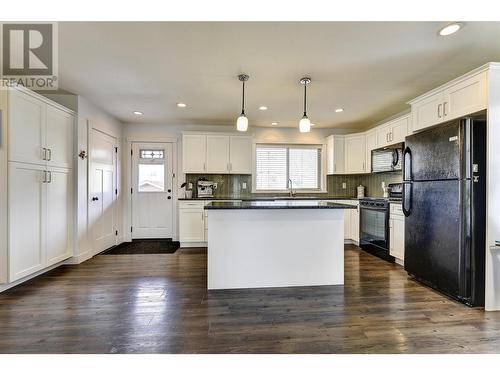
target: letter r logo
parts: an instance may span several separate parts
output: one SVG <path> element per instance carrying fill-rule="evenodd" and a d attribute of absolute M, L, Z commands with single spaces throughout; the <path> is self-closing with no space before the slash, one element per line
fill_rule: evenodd
<path fill-rule="evenodd" d="M 27 76 L 31 75 L 42 76 L 53 74 L 53 24 L 2 24 L 3 65 L 2 70 L 3 75 L 18 75 Z"/>

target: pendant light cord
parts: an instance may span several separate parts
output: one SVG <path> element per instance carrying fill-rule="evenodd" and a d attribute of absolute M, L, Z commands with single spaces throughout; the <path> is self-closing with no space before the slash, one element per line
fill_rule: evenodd
<path fill-rule="evenodd" d="M 307 96 L 307 84 L 304 84 L 304 112 L 303 116 L 307 116 L 306 112 L 307 98 L 306 100 Z"/>
<path fill-rule="evenodd" d="M 245 113 L 244 109 L 245 101 L 245 81 L 242 81 L 243 85 L 243 89 L 242 102 L 242 110 L 241 114 L 244 115 Z"/>

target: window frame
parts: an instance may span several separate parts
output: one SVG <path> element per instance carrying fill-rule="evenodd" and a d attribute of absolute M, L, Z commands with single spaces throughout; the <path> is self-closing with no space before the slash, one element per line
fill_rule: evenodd
<path fill-rule="evenodd" d="M 272 147 L 281 148 L 279 147 L 287 148 L 287 164 L 286 166 L 287 170 L 286 172 L 289 177 L 289 160 L 288 156 L 290 148 L 320 149 L 320 159 L 318 162 L 318 168 L 319 188 L 311 189 L 299 189 L 293 188 L 294 193 L 327 193 L 326 184 L 326 144 L 307 144 L 285 143 L 272 143 L 266 142 L 262 143 L 253 143 L 252 164 L 252 193 L 255 194 L 283 193 L 287 193 L 291 190 L 288 188 L 281 190 L 277 189 L 261 190 L 257 190 L 257 186 L 256 182 L 257 178 L 257 147 Z"/>

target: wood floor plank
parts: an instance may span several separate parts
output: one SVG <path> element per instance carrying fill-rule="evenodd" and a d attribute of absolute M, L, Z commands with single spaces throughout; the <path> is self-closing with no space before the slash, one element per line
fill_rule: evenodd
<path fill-rule="evenodd" d="M 80 265 L 61 267 L 0 294 L 0 353 L 500 353 L 500 312 L 486 312 L 480 309 L 471 309 L 445 297 L 409 278 L 400 266 L 388 263 L 363 252 L 355 246 L 347 246 L 345 253 L 345 286 L 336 286 L 256 289 L 206 292 L 206 249 L 182 249 L 173 254 L 98 256 Z"/>

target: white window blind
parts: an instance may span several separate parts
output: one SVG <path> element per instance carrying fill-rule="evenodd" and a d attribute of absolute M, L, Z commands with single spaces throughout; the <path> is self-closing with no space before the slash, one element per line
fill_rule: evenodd
<path fill-rule="evenodd" d="M 256 190 L 289 190 L 289 185 L 288 180 L 291 178 L 294 190 L 319 190 L 321 187 L 321 146 L 268 145 L 257 145 L 256 150 Z"/>

